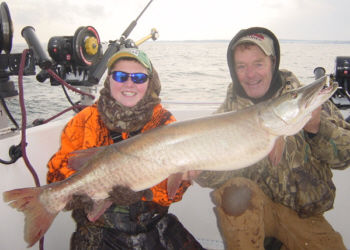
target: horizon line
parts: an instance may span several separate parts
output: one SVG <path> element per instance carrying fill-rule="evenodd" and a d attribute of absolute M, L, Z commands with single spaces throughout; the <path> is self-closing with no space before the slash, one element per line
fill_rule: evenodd
<path fill-rule="evenodd" d="M 290 39 L 282 38 L 277 40 L 282 43 L 285 42 L 305 42 L 324 43 L 329 43 L 346 44 L 350 43 L 350 40 L 330 40 L 310 39 Z M 145 42 L 228 42 L 232 40 L 230 39 L 192 39 L 176 40 L 172 40 L 168 39 L 170 40 L 158 40 L 154 41 L 150 40 Z M 26 44 L 26 42 L 14 42 L 13 45 L 21 45 Z M 107 41 L 103 41 L 100 43 L 104 44 L 108 44 L 111 40 Z M 44 42 L 42 43 L 46 43 L 48 42 Z"/>

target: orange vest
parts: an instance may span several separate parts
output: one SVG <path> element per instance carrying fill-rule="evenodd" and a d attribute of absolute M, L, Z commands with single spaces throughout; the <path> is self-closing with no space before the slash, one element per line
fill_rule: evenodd
<path fill-rule="evenodd" d="M 49 170 L 47 176 L 47 182 L 50 183 L 63 180 L 73 174 L 75 170 L 71 169 L 67 166 L 69 157 L 73 151 L 113 144 L 113 141 L 109 135 L 109 131 L 102 121 L 97 108 L 96 104 L 95 104 L 84 109 L 75 116 L 68 122 L 63 131 L 61 137 L 61 146 L 57 153 L 55 153 L 49 161 L 47 166 Z M 167 179 L 149 189 L 151 189 L 153 193 L 153 201 L 163 206 L 168 206 L 173 202 L 181 200 L 184 193 L 190 185 L 190 183 L 186 181 L 183 182 L 173 199 L 169 200 L 167 192 Z M 155 106 L 152 117 L 148 123 L 142 128 L 141 132 L 176 121 L 174 117 L 170 112 L 163 108 L 161 104 Z M 122 133 L 122 138 L 127 139 L 129 135 L 126 133 Z"/>

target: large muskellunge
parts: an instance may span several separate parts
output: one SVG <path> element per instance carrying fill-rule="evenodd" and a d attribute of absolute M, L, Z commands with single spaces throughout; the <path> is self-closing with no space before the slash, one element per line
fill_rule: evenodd
<path fill-rule="evenodd" d="M 94 207 L 87 216 L 92 221 L 96 220 L 111 204 L 109 193 L 115 186 L 119 185 L 128 187 L 135 191 L 143 190 L 153 186 L 165 179 L 192 170 L 228 170 L 237 169 L 249 166 L 257 162 L 269 154 L 273 147 L 276 139 L 280 136 L 286 136 L 296 134 L 304 126 L 311 117 L 312 111 L 329 99 L 337 88 L 336 84 L 327 85 L 327 76 L 299 89 L 293 90 L 277 98 L 255 105 L 244 110 L 214 115 L 197 119 L 178 122 L 146 132 L 119 143 L 100 148 L 75 174 L 65 180 L 40 187 L 18 189 L 4 192 L 3 196 L 5 202 L 9 202 L 12 207 L 25 213 L 25 241 L 32 247 L 45 233 L 56 216 L 76 194 L 87 194 L 94 202 Z M 176 181 L 168 181 L 175 185 L 167 187 L 170 194 L 177 190 Z"/>

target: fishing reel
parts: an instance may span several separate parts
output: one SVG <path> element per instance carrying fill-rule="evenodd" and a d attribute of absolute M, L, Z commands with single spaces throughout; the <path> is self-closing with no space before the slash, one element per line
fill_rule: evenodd
<path fill-rule="evenodd" d="M 136 24 L 137 19 L 141 16 L 139 16 L 136 20 L 131 23 L 127 29 L 123 33 L 119 40 L 110 41 L 107 49 L 100 61 L 92 68 L 88 77 L 88 81 L 93 84 L 97 84 L 106 70 L 108 61 L 111 56 L 122 48 L 137 48 L 141 44 L 146 41 L 150 39 L 154 40 L 154 41 L 158 39 L 159 35 L 158 31 L 154 28 L 151 29 L 151 33 L 143 38 L 135 42 L 132 40 L 127 38 L 130 33 Z"/>
<path fill-rule="evenodd" d="M 50 56 L 53 59 L 54 63 L 52 67 L 57 74 L 61 78 L 71 85 L 80 86 L 90 86 L 94 85 L 87 81 L 89 71 L 93 65 L 98 62 L 103 54 L 102 47 L 99 35 L 95 28 L 91 26 L 81 26 L 75 32 L 74 36 L 55 36 L 49 39 L 47 49 Z M 51 86 L 60 84 L 45 71 L 47 70 L 41 70 L 36 77 L 39 82 L 43 82 L 50 77 Z"/>
<path fill-rule="evenodd" d="M 13 82 L 9 80 L 9 76 L 14 75 L 18 75 L 19 67 L 22 54 L 21 53 L 11 54 L 13 34 L 13 26 L 8 6 L 4 1 L 0 5 L 0 69 L 0 97 L 5 98 L 15 96 L 19 93 L 15 90 Z M 35 61 L 33 55 L 33 51 L 30 51 L 26 56 L 24 70 L 23 75 L 35 75 Z"/>
<path fill-rule="evenodd" d="M 338 56 L 335 60 L 335 70 L 334 74 L 331 75 L 332 79 L 337 82 L 339 86 L 338 88 L 334 94 L 331 99 L 336 106 L 340 109 L 349 109 L 350 107 L 350 57 L 342 56 Z"/>
<path fill-rule="evenodd" d="M 48 41 L 47 53 L 42 47 L 41 43 L 36 35 L 34 27 L 28 26 L 22 29 L 21 34 L 26 41 L 29 49 L 20 54 L 10 54 L 12 46 L 13 28 L 9 10 L 5 2 L 0 4 L 0 108 L 0 134 L 3 129 L 7 129 L 7 120 L 3 123 L 3 114 L 7 113 L 9 118 L 14 121 L 8 111 L 4 98 L 19 95 L 14 86 L 13 82 L 8 80 L 10 75 L 19 75 L 20 63 L 24 64 L 23 75 L 35 75 L 37 80 L 41 83 L 50 78 L 51 85 L 62 85 L 81 94 L 81 101 L 73 103 L 64 87 L 63 89 L 69 102 L 74 106 L 78 103 L 82 106 L 93 104 L 94 95 L 91 93 L 97 89 L 93 86 L 98 84 L 107 67 L 107 62 L 112 55 L 120 49 L 124 47 L 137 47 L 138 45 L 151 38 L 155 41 L 158 37 L 158 32 L 153 28 L 150 34 L 136 43 L 128 37 L 136 25 L 138 20 L 148 7 L 153 0 L 150 1 L 138 16 L 128 27 L 119 39 L 114 41 L 110 41 L 106 52 L 102 53 L 102 45 L 98 33 L 94 27 L 90 26 L 83 26 L 78 28 L 73 36 L 54 36 Z M 35 70 L 36 65 L 40 66 L 41 71 L 36 75 Z M 65 84 L 79 86 L 79 90 Z M 22 55 L 25 55 L 25 60 L 22 60 Z M 6 54 L 1 54 L 3 50 Z M 16 128 L 20 127 L 16 123 Z M 48 51 L 51 59 L 47 54 Z"/>
<path fill-rule="evenodd" d="M 335 74 L 334 76 L 339 85 L 339 87 L 336 93 L 335 93 L 337 97 L 343 98 L 347 98 L 350 102 L 350 57 L 338 56 L 335 61 Z"/>
<path fill-rule="evenodd" d="M 338 83 L 338 88 L 330 99 L 339 109 L 350 109 L 350 57 L 338 56 L 335 61 L 335 73 L 330 74 L 330 80 Z M 316 67 L 314 70 L 315 80 L 325 75 L 327 73 L 323 67 Z"/>

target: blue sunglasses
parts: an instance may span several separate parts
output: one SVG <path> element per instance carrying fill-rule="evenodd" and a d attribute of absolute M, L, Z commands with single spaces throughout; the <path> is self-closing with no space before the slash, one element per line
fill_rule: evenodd
<path fill-rule="evenodd" d="M 147 74 L 141 73 L 128 73 L 120 71 L 113 71 L 111 73 L 113 80 L 122 83 L 127 81 L 130 75 L 131 80 L 136 84 L 141 84 L 146 82 L 148 78 L 149 78 Z"/>

